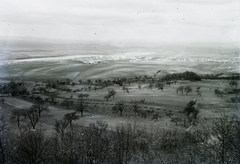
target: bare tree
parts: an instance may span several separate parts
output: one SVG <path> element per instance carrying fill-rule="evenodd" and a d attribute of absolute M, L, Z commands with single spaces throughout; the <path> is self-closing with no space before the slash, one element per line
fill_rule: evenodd
<path fill-rule="evenodd" d="M 79 95 L 78 93 L 78 98 L 81 99 L 83 99 L 83 94 L 81 92 Z"/>
<path fill-rule="evenodd" d="M 112 96 L 108 94 L 105 96 L 104 95 L 104 100 L 105 98 L 108 102 L 108 99 Z"/>
<path fill-rule="evenodd" d="M 31 124 L 33 129 L 35 129 L 37 124 L 39 120 L 38 108 L 37 110 L 34 105 L 33 107 L 32 105 L 32 108 L 31 106 L 27 112 L 29 113 L 27 113 L 30 123 Z"/>
<path fill-rule="evenodd" d="M 171 118 L 171 122 L 174 122 L 176 126 L 177 125 L 180 124 L 178 123 L 182 121 L 182 118 L 178 116 L 176 116 Z"/>
<path fill-rule="evenodd" d="M 236 80 L 230 80 L 228 84 L 231 86 L 229 87 L 235 87 L 233 86 L 237 87 L 238 85 L 238 81 Z"/>
<path fill-rule="evenodd" d="M 179 91 L 182 93 L 183 96 L 184 88 L 183 86 L 180 86 L 176 89 L 177 95 Z"/>
<path fill-rule="evenodd" d="M 93 88 L 95 92 L 96 92 L 98 88 L 95 86 L 93 87 L 95 88 Z"/>
<path fill-rule="evenodd" d="M 234 154 L 237 158 L 236 157 L 237 163 L 240 163 L 240 120 L 235 118 L 232 119 L 233 126 L 233 130 L 232 139 L 230 141 L 232 145 L 234 148 Z"/>
<path fill-rule="evenodd" d="M 170 83 L 172 82 L 168 81 L 167 80 L 166 85 L 170 85 L 169 86 L 172 84 Z"/>
<path fill-rule="evenodd" d="M 147 87 L 148 89 L 152 90 L 154 86 L 154 84 L 153 83 L 149 83 Z"/>
<path fill-rule="evenodd" d="M 5 103 L 5 99 L 3 98 L 2 97 L 0 101 L 3 105 Z"/>
<path fill-rule="evenodd" d="M 46 154 L 45 139 L 45 137 L 43 131 L 39 130 L 35 131 L 30 131 L 30 130 L 20 135 L 13 151 L 14 153 L 12 160 L 13 163 L 25 163 L 34 164 L 41 163 Z"/>
<path fill-rule="evenodd" d="M 197 86 L 195 92 L 196 90 L 197 96 L 198 94 L 201 98 L 202 92 L 200 91 L 201 87 L 199 86 Z"/>
<path fill-rule="evenodd" d="M 115 110 L 119 111 L 121 116 L 122 116 L 123 111 L 125 107 L 126 106 L 124 101 L 117 101 L 114 107 L 113 106 L 113 110 Z"/>
<path fill-rule="evenodd" d="M 113 142 L 114 146 L 113 149 L 115 157 L 115 162 L 113 163 L 130 163 L 131 160 L 136 149 L 137 139 L 138 136 L 142 134 L 136 134 L 137 129 L 136 128 L 136 124 L 129 124 L 125 125 L 121 124 L 122 125 L 117 125 L 115 129 L 115 132 L 112 137 Z M 145 144 L 141 145 L 144 146 L 144 145 Z"/>
<path fill-rule="evenodd" d="M 73 101 L 71 101 L 66 99 L 62 101 L 64 102 L 61 103 L 62 106 L 66 106 L 68 110 L 69 108 L 69 107 L 73 105 Z"/>
<path fill-rule="evenodd" d="M 75 84 L 76 86 L 75 82 L 71 82 L 71 84 L 74 88 Z"/>
<path fill-rule="evenodd" d="M 212 125 L 210 133 L 211 134 L 209 139 L 205 141 L 203 145 L 204 147 L 203 148 L 210 161 L 210 162 L 214 162 L 223 164 L 228 163 L 239 163 L 240 158 L 239 157 L 239 147 L 236 150 L 236 146 L 238 146 L 240 146 L 238 142 L 238 145 L 233 141 L 240 138 L 235 138 L 236 136 L 236 131 L 235 126 L 236 120 L 225 115 L 224 115 L 219 118 L 212 119 Z"/>
<path fill-rule="evenodd" d="M 133 106 L 132 106 L 136 117 L 137 115 L 138 117 L 139 108 L 139 104 L 138 106 L 139 102 L 140 101 L 135 101 L 137 100 L 133 101 Z"/>
<path fill-rule="evenodd" d="M 87 108 L 87 104 L 86 106 L 82 100 L 80 100 L 80 101 L 76 106 L 76 111 L 81 113 L 81 116 L 83 116 L 83 110 L 84 112 Z"/>
<path fill-rule="evenodd" d="M 48 112 L 49 111 L 48 106 L 43 103 L 36 103 L 35 105 L 34 103 L 32 107 L 37 109 L 37 111 L 39 115 L 40 118 L 42 112 L 44 111 Z"/>
<path fill-rule="evenodd" d="M 201 87 L 199 86 L 196 87 L 196 92 L 200 92 Z"/>
<path fill-rule="evenodd" d="M 82 135 L 84 143 L 83 141 L 82 145 L 84 150 L 83 154 L 84 156 L 86 161 L 82 163 L 107 163 L 109 162 L 104 162 L 112 153 L 109 152 L 110 147 L 110 140 L 108 136 L 107 138 L 107 123 L 101 122 L 102 121 L 97 121 L 97 123 L 91 123 L 88 127 L 83 130 L 83 135 Z"/>
<path fill-rule="evenodd" d="M 88 86 L 89 85 L 93 84 L 92 83 L 92 82 L 89 78 L 87 81 Z"/>
<path fill-rule="evenodd" d="M 25 117 L 26 119 L 27 111 L 28 110 L 22 109 L 14 109 L 13 111 L 12 109 L 11 116 L 11 120 L 16 120 L 17 122 L 18 128 L 20 126 L 20 122 L 22 117 Z"/>
<path fill-rule="evenodd" d="M 158 90 L 162 90 L 163 91 L 164 84 L 162 83 L 158 83 L 157 82 L 156 87 Z"/>
<path fill-rule="evenodd" d="M 129 88 L 126 88 L 125 90 L 129 95 Z"/>
<path fill-rule="evenodd" d="M 138 84 L 138 89 L 141 90 L 142 85 L 140 84 Z"/>
<path fill-rule="evenodd" d="M 189 86 L 185 86 L 184 90 L 185 90 L 187 96 L 189 92 L 190 93 L 192 90 L 193 89 Z"/>
<path fill-rule="evenodd" d="M 92 90 L 92 86 L 88 86 L 88 90 L 91 91 Z"/>
<path fill-rule="evenodd" d="M 56 94 L 56 92 L 52 92 L 48 94 L 50 99 L 50 102 L 52 105 L 56 103 L 57 92 Z"/>
<path fill-rule="evenodd" d="M 5 164 L 6 160 L 7 150 L 7 143 L 6 145 L 7 141 L 6 128 L 6 123 L 2 114 L 1 113 L 0 120 L 0 162 L 1 164 Z"/>
<path fill-rule="evenodd" d="M 62 141 L 64 137 L 66 132 L 66 129 L 69 123 L 70 122 L 65 119 L 62 120 L 56 120 L 54 127 L 54 129 L 57 133 L 61 135 L 61 136 Z"/>
<path fill-rule="evenodd" d="M 111 89 L 107 92 L 109 92 L 109 96 L 110 94 L 113 98 L 114 100 L 114 96 L 118 93 L 113 89 Z"/>
<path fill-rule="evenodd" d="M 68 121 L 70 125 L 71 127 L 72 125 L 72 121 L 77 120 L 80 118 L 77 114 L 76 116 L 76 112 L 71 112 L 73 113 L 68 113 L 64 115 L 64 119 Z"/>

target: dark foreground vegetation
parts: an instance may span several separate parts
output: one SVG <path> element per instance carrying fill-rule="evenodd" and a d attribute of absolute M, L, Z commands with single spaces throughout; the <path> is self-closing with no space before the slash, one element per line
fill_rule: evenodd
<path fill-rule="evenodd" d="M 109 129 L 107 123 L 99 121 L 88 126 L 79 128 L 70 126 L 65 126 L 66 122 L 62 121 L 55 125 L 55 131 L 50 135 L 46 135 L 42 129 L 30 130 L 33 128 L 25 128 L 20 130 L 20 133 L 12 133 L 7 127 L 2 117 L 0 128 L 0 163 L 38 164 L 43 163 L 62 163 L 66 164 L 87 163 L 113 163 L 111 164 L 122 163 L 222 163 L 220 164 L 230 163 L 235 164 L 240 162 L 240 124 L 239 120 L 224 115 L 220 118 L 211 120 L 212 125 L 211 128 L 202 126 L 202 127 L 193 131 L 188 131 L 168 130 L 158 127 L 154 129 L 145 129 L 141 128 L 135 123 L 118 124 L 114 129 Z"/>

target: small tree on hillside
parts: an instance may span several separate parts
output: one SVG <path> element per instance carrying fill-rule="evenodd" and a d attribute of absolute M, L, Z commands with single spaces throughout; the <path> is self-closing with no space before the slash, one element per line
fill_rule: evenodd
<path fill-rule="evenodd" d="M 182 118 L 180 116 L 176 116 L 171 118 L 171 122 L 174 122 L 176 126 L 177 125 L 180 124 L 178 123 L 182 121 Z"/>
<path fill-rule="evenodd" d="M 68 121 L 70 125 L 71 127 L 72 125 L 72 121 L 77 120 L 80 118 L 77 114 L 76 116 L 76 112 L 71 112 L 73 113 L 68 113 L 64 115 L 64 119 Z"/>
<path fill-rule="evenodd" d="M 188 119 L 189 123 L 194 123 L 197 118 L 197 116 L 199 112 L 197 105 L 196 107 L 197 100 L 198 99 L 189 101 L 184 109 L 185 116 L 184 123 L 185 127 L 188 127 L 188 123 L 187 121 Z"/>
<path fill-rule="evenodd" d="M 3 98 L 2 97 L 0 101 L 3 105 L 5 103 L 5 99 Z"/>
<path fill-rule="evenodd" d="M 40 118 L 42 112 L 44 111 L 48 112 L 49 111 L 48 106 L 44 105 L 46 104 L 40 103 L 36 103 L 35 105 L 34 103 L 32 107 L 37 109 L 37 111 L 39 115 Z"/>
<path fill-rule="evenodd" d="M 68 110 L 69 108 L 69 107 L 73 105 L 73 101 L 72 101 L 65 99 L 61 104 L 62 106 L 66 106 L 67 108 Z"/>
<path fill-rule="evenodd" d="M 113 89 L 111 89 L 107 92 L 109 92 L 109 96 L 110 94 L 113 98 L 114 100 L 114 96 L 118 93 Z"/>
<path fill-rule="evenodd" d="M 104 100 L 105 98 L 108 102 L 108 99 L 112 96 L 108 94 L 105 96 L 104 95 Z"/>
<path fill-rule="evenodd" d="M 164 84 L 162 83 L 158 83 L 157 82 L 156 87 L 158 90 L 162 90 L 163 91 Z"/>
<path fill-rule="evenodd" d="M 189 86 L 185 86 L 184 90 L 185 90 L 187 96 L 188 94 L 188 93 L 192 92 L 192 88 Z"/>
<path fill-rule="evenodd" d="M 233 86 L 237 87 L 238 85 L 238 81 L 236 80 L 230 80 L 228 84 L 232 87 L 235 87 Z"/>
<path fill-rule="evenodd" d="M 87 108 L 87 105 L 84 104 L 82 100 L 80 100 L 80 101 L 76 106 L 76 111 L 81 113 L 81 116 L 83 116 L 83 110 L 84 112 Z"/>
<path fill-rule="evenodd" d="M 172 84 L 170 83 L 172 82 L 168 81 L 167 80 L 166 85 L 170 86 Z"/>
<path fill-rule="evenodd" d="M 176 89 L 177 95 L 179 91 L 182 93 L 183 96 L 184 88 L 183 86 L 180 86 Z"/>
<path fill-rule="evenodd" d="M 135 101 L 137 100 L 133 101 L 133 107 L 132 105 L 135 115 L 136 116 L 137 116 L 139 111 L 139 104 L 138 106 L 139 101 Z"/>
<path fill-rule="evenodd" d="M 83 94 L 81 92 L 79 95 L 78 93 L 78 98 L 81 99 L 83 99 Z"/>
<path fill-rule="evenodd" d="M 197 88 L 196 86 L 196 91 L 197 95 L 199 95 L 201 97 L 202 92 L 200 91 L 201 87 L 199 85 Z"/>
<path fill-rule="evenodd" d="M 93 88 L 95 92 L 96 92 L 98 88 L 95 86 L 93 87 L 95 88 Z"/>
<path fill-rule="evenodd" d="M 17 122 L 18 128 L 20 125 L 21 117 L 26 117 L 26 110 L 24 109 L 14 109 L 11 113 L 11 120 L 16 120 Z"/>
<path fill-rule="evenodd" d="M 122 116 L 123 111 L 125 107 L 126 106 L 124 101 L 117 101 L 115 105 L 113 107 L 114 112 L 115 110 L 119 111 L 121 116 Z"/>
<path fill-rule="evenodd" d="M 88 90 L 91 91 L 92 90 L 92 86 L 88 86 Z"/>
<path fill-rule="evenodd" d="M 129 93 L 129 88 L 127 88 L 125 89 L 126 93 L 130 94 Z"/>
<path fill-rule="evenodd" d="M 71 82 L 71 84 L 74 88 L 75 84 L 76 86 L 75 82 Z"/>
<path fill-rule="evenodd" d="M 219 96 L 222 97 L 224 92 L 223 91 L 223 90 L 218 89 L 214 89 L 214 94 L 218 96 L 219 98 Z"/>
<path fill-rule="evenodd" d="M 89 85 L 93 84 L 92 83 L 92 82 L 89 78 L 87 81 L 88 86 Z"/>
<path fill-rule="evenodd" d="M 63 140 L 66 132 L 66 129 L 69 123 L 70 122 L 64 119 L 62 120 L 56 120 L 54 127 L 55 131 L 59 134 L 61 135 L 61 139 Z"/>
<path fill-rule="evenodd" d="M 56 103 L 56 99 L 58 94 L 55 92 L 50 93 L 48 94 L 50 99 L 50 104 L 52 105 Z"/>
<path fill-rule="evenodd" d="M 141 90 L 142 85 L 140 84 L 138 84 L 138 89 Z"/>
<path fill-rule="evenodd" d="M 35 129 L 37 124 L 39 121 L 39 115 L 37 109 L 34 107 L 36 106 L 32 106 L 32 108 L 31 106 L 27 112 L 29 113 L 27 114 L 31 125 L 32 125 L 33 129 Z"/>
<path fill-rule="evenodd" d="M 149 83 L 147 87 L 148 89 L 152 90 L 154 88 L 154 84 L 153 83 Z"/>
<path fill-rule="evenodd" d="M 201 87 L 199 86 L 196 87 L 196 92 L 200 92 Z"/>

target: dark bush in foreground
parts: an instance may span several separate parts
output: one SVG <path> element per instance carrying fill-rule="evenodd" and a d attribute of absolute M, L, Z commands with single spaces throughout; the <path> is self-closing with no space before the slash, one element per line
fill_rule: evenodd
<path fill-rule="evenodd" d="M 6 138 L 2 136 L 10 132 L 0 133 L 0 153 L 1 161 L 5 161 L 5 163 L 15 163 L 19 164 L 26 163 L 32 164 L 49 163 L 64 163 L 68 164 L 77 163 L 117 163 L 121 164 L 126 163 L 200 163 L 240 163 L 240 157 L 239 141 L 240 135 L 240 122 L 235 118 L 231 118 L 224 116 L 220 118 L 212 120 L 212 127 L 196 129 L 189 132 L 181 130 L 172 130 L 161 128 L 147 129 L 139 128 L 136 123 L 120 124 L 114 128 L 108 127 L 108 123 L 102 122 L 90 123 L 89 126 L 76 129 L 69 126 L 65 129 L 64 136 L 57 131 L 51 135 L 46 135 L 43 131 L 39 130 L 32 131 L 27 129 L 20 134 L 10 135 Z M 6 145 L 8 142 L 7 147 L 1 147 L 1 145 Z"/>

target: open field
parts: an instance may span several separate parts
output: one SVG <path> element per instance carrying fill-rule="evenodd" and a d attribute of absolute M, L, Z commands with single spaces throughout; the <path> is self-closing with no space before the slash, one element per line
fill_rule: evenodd
<path fill-rule="evenodd" d="M 8 147 L 12 148 L 19 143 L 24 142 L 24 137 L 35 133 L 38 138 L 38 133 L 41 132 L 46 143 L 44 150 L 55 149 L 50 153 L 54 155 L 60 153 L 61 160 L 66 157 L 65 153 L 76 144 L 82 151 L 79 156 L 83 162 L 79 163 L 88 163 L 91 156 L 98 155 L 102 150 L 93 154 L 89 154 L 92 150 L 96 150 L 100 142 L 103 142 L 101 147 L 107 147 L 105 155 L 111 151 L 120 152 L 114 149 L 118 144 L 126 144 L 130 143 L 136 150 L 135 154 L 146 153 L 145 157 L 149 162 L 150 159 L 159 160 L 158 154 L 160 149 L 160 161 L 173 161 L 169 163 L 176 163 L 181 156 L 181 161 L 190 161 L 188 154 L 194 150 L 199 157 L 204 156 L 198 153 L 206 148 L 218 135 L 210 132 L 213 127 L 213 121 L 226 116 L 234 117 L 238 121 L 240 117 L 240 107 L 239 102 L 232 102 L 231 98 L 240 96 L 236 94 L 225 94 L 218 96 L 214 93 L 215 89 L 223 90 L 230 87 L 229 80 L 204 80 L 200 81 L 178 80 L 167 85 L 167 80 L 164 84 L 163 91 L 156 87 L 148 88 L 152 80 L 142 81 L 134 81 L 134 76 L 145 76 L 152 77 L 158 70 L 162 70 L 155 78 L 161 78 L 170 73 L 176 73 L 186 71 L 195 71 L 204 74 L 216 71 L 216 73 L 225 72 L 222 67 L 224 63 L 212 65 L 208 63 L 204 64 L 191 63 L 183 62 L 173 62 L 169 63 L 163 62 L 144 62 L 128 63 L 124 62 L 100 64 L 94 65 L 65 61 L 58 61 L 54 62 L 40 62 L 11 64 L 0 70 L 8 70 L 5 77 L 3 75 L 1 80 L 1 86 L 8 85 L 10 79 L 22 83 L 31 94 L 2 97 L 0 103 L 0 117 L 4 116 L 2 124 L 5 122 L 5 134 L 11 134 L 10 140 L 15 138 L 15 142 L 10 142 Z M 110 83 L 108 87 L 95 81 L 100 80 L 110 80 L 124 78 L 133 80 L 129 86 L 128 82 L 123 84 L 128 90 L 123 91 L 123 87 L 118 84 Z M 193 115 L 186 116 L 185 107 L 190 100 L 197 100 L 197 104 L 194 107 L 198 113 L 196 119 Z M 32 109 L 38 109 L 32 105 L 38 104 L 39 98 L 47 105 L 48 112 L 43 111 L 40 116 L 37 112 L 31 113 Z M 182 86 L 188 86 L 192 88 L 192 92 L 187 95 L 186 94 L 176 93 L 176 89 Z M 153 147 L 152 151 L 156 157 L 153 158 L 149 156 L 148 149 L 140 149 L 142 145 L 147 145 L 154 146 L 158 144 L 163 147 Z M 190 149 L 188 144 L 192 142 L 191 137 L 196 137 L 200 137 Z M 70 123 L 66 117 L 73 114 L 78 117 Z M 107 101 L 104 97 L 109 94 L 112 89 L 116 92 L 115 96 L 110 96 Z M 138 160 L 129 163 L 144 163 L 140 158 L 132 157 L 132 160 Z M 201 98 L 195 91 L 196 87 L 201 87 Z M 81 102 L 84 106 L 83 115 L 79 112 Z M 51 93 L 56 94 L 53 103 L 50 102 L 51 98 Z M 36 126 L 32 122 L 33 116 L 37 118 Z M 123 111 L 121 112 L 118 103 L 123 103 Z M 63 132 L 56 129 L 60 123 L 60 130 L 64 125 Z M 68 140 L 71 143 L 69 147 L 65 147 Z M 134 102 L 137 102 L 137 109 L 135 112 Z M 68 83 L 64 82 L 67 77 L 71 81 Z M 63 84 L 56 85 L 59 81 L 63 80 Z M 72 102 L 68 107 L 64 102 Z M 204 140 L 201 140 L 202 135 L 207 136 Z M 106 127 L 102 134 L 102 126 Z M 89 95 L 86 97 L 80 97 L 80 95 Z M 75 140 L 70 140 L 72 134 Z M 104 139 L 111 143 L 107 145 Z M 28 147 L 34 147 L 35 142 Z M 83 83 L 79 83 L 78 80 L 83 80 Z M 20 119 L 18 125 L 17 115 Z M 129 135 L 131 142 L 127 141 Z M 165 147 L 166 143 L 171 146 Z M 3 104 L 2 98 L 6 101 Z M 236 135 L 234 131 L 230 133 Z M 141 89 L 138 88 L 141 83 Z M 69 153 L 66 158 L 69 159 Z M 108 158 L 112 158 L 111 154 Z M 103 159 L 107 159 L 104 155 Z"/>
<path fill-rule="evenodd" d="M 41 43 L 18 41 L 5 43 L 0 40 L 0 47 L 2 51 L 0 58 L 0 71 L 1 78 L 12 78 L 16 79 L 20 77 L 26 79 L 34 80 L 47 79 L 68 78 L 72 80 L 80 73 L 84 70 L 85 74 L 80 78 L 85 78 L 94 79 L 98 78 L 125 77 L 139 75 L 153 75 L 157 70 L 162 70 L 166 73 L 182 72 L 187 71 L 193 71 L 199 74 L 213 74 L 239 72 L 239 47 L 235 44 L 195 44 L 183 44 L 169 45 L 161 43 L 162 44 L 150 44 L 140 43 L 136 44 L 130 43 L 126 43 L 122 44 L 118 43 L 79 43 L 71 44 Z"/>
<path fill-rule="evenodd" d="M 92 139 L 93 134 L 106 125 L 105 137 L 98 134 L 95 136 L 109 139 L 110 147 L 115 147 L 118 143 L 117 138 L 123 135 L 134 136 L 135 140 L 131 141 L 134 145 L 143 144 L 154 146 L 157 142 L 164 146 L 166 141 L 170 143 L 170 147 L 164 147 L 161 151 L 172 150 L 164 155 L 165 161 L 169 161 L 169 157 L 183 149 L 193 152 L 189 149 L 190 144 L 181 142 L 195 137 L 195 133 L 200 134 L 200 140 L 194 142 L 194 149 L 198 151 L 200 145 L 207 144 L 212 141 L 212 136 L 218 137 L 218 134 L 211 134 L 210 130 L 213 126 L 213 121 L 226 116 L 234 117 L 238 121 L 240 117 L 239 92 L 239 80 L 232 81 L 234 85 L 230 85 L 231 80 L 224 78 L 215 80 L 205 79 L 198 81 L 186 79 L 187 74 L 181 75 L 182 72 L 214 75 L 218 74 L 222 76 L 231 77 L 232 73 L 239 73 L 239 62 L 235 54 L 230 58 L 226 58 L 226 54 L 221 57 L 211 58 L 206 55 L 197 54 L 183 57 L 181 53 L 174 56 L 158 56 L 156 52 L 150 56 L 144 52 L 140 55 L 135 52 L 131 53 L 127 51 L 123 52 L 126 56 L 103 56 L 94 52 L 96 56 L 90 56 L 80 57 L 76 54 L 65 58 L 63 54 L 57 57 L 53 54 L 50 58 L 40 55 L 50 51 L 36 52 L 40 53 L 36 58 L 29 56 L 25 58 L 20 56 L 28 51 L 24 49 L 14 61 L 14 56 L 10 56 L 6 63 L 0 65 L 0 84 L 1 88 L 0 117 L 4 116 L 0 125 L 5 121 L 7 130 L 16 136 L 25 135 L 26 131 L 33 133 L 43 131 L 47 139 L 57 139 L 62 147 L 69 138 L 64 135 L 74 134 L 79 136 L 70 144 L 75 144 L 78 140 L 84 144 L 88 141 L 90 145 L 96 141 Z M 179 75 L 169 79 L 163 78 L 173 73 Z M 82 161 L 90 161 L 89 157 L 82 155 Z M 57 130 L 58 122 L 63 127 L 63 131 Z M 206 132 L 208 136 L 202 141 L 201 135 Z M 190 101 L 196 103 L 190 107 L 186 107 Z M 87 147 L 83 150 L 87 153 L 92 150 Z M 156 147 L 151 150 L 156 153 L 160 150 Z M 93 149 L 99 144 L 99 137 L 96 143 Z M 187 87 L 191 88 L 191 92 L 186 92 Z M 127 139 L 121 138 L 124 142 L 129 143 Z M 76 120 L 69 121 L 73 115 Z M 137 153 L 143 151 L 136 147 Z M 149 153 L 143 158 L 150 158 Z M 59 148 L 64 151 L 69 148 Z M 182 92 L 177 89 L 184 88 Z M 201 91 L 196 91 L 199 86 Z M 176 145 L 171 147 L 172 142 Z M 39 114 L 40 108 L 43 112 Z M 102 147 L 108 146 L 104 143 Z M 190 114 L 186 113 L 191 109 Z M 48 110 L 44 112 L 46 106 Z M 23 139 L 19 136 L 18 140 Z M 170 54 L 175 52 L 171 50 Z M 200 146 L 202 150 L 206 149 Z"/>
<path fill-rule="evenodd" d="M 159 76 L 165 75 L 169 73 L 176 73 L 188 71 L 198 72 L 198 74 L 212 74 L 225 73 L 238 72 L 238 63 L 233 64 L 229 63 L 208 63 L 198 62 L 176 61 L 138 61 L 130 63 L 128 62 L 116 62 L 112 63 L 92 64 L 87 64 L 79 63 L 71 61 L 38 61 L 36 62 L 26 62 L 14 63 L 0 66 L 1 70 L 1 79 L 16 79 L 21 80 L 21 79 L 33 81 L 36 80 L 40 80 L 63 79 L 68 78 L 74 80 L 80 73 L 85 72 L 81 75 L 81 79 L 85 80 L 90 79 L 111 79 L 115 77 L 132 77 L 142 75 L 146 75 L 151 76 L 159 70 L 163 70 Z"/>
<path fill-rule="evenodd" d="M 79 94 L 89 94 L 89 98 L 84 100 L 88 107 L 87 111 L 84 112 L 84 116 L 78 120 L 73 122 L 74 126 L 86 126 L 90 123 L 93 123 L 100 120 L 108 123 L 110 129 L 113 128 L 120 123 L 135 122 L 140 126 L 151 126 L 153 125 L 164 128 L 171 129 L 177 128 L 184 129 L 184 126 L 177 126 L 171 122 L 171 117 L 179 116 L 183 117 L 182 111 L 186 105 L 190 100 L 197 99 L 197 103 L 199 108 L 198 122 L 206 124 L 208 121 L 223 114 L 230 115 L 234 115 L 240 117 L 240 109 L 238 104 L 230 102 L 230 97 L 235 95 L 228 95 L 221 98 L 216 96 L 213 91 L 216 88 L 224 88 L 227 82 L 228 81 L 214 80 L 205 80 L 194 82 L 184 81 L 179 81 L 175 84 L 171 84 L 170 86 L 165 86 L 163 91 L 155 89 L 146 89 L 144 83 L 141 90 L 138 89 L 138 86 L 135 82 L 130 85 L 125 85 L 129 88 L 129 93 L 124 92 L 120 86 L 111 86 L 96 90 L 97 91 L 87 89 L 89 85 L 80 85 L 78 84 L 74 86 L 70 85 L 66 85 L 66 87 L 72 90 L 81 90 L 81 88 L 86 88 L 86 91 L 76 92 L 71 92 L 59 91 L 57 100 L 59 105 L 55 106 L 49 106 L 50 113 L 44 113 L 40 120 L 38 127 L 44 129 L 47 133 L 51 133 L 54 127 L 55 121 L 63 118 L 66 113 L 72 112 L 76 109 L 72 107 L 68 108 L 60 106 L 60 104 L 65 98 L 76 102 L 80 101 L 78 97 Z M 6 97 L 6 105 L 1 105 L 4 110 L 6 108 L 9 114 L 13 107 L 18 108 L 27 108 L 33 105 L 25 100 L 21 100 L 17 98 Z M 145 99 L 145 104 L 139 104 L 139 110 L 153 112 L 153 114 L 150 113 L 147 118 L 137 117 L 131 112 L 132 108 L 131 101 L 140 100 Z M 194 90 L 197 86 L 201 86 L 202 97 L 199 97 L 194 91 L 188 95 L 179 93 L 176 93 L 176 88 L 183 85 L 184 86 L 191 86 Z M 123 112 L 123 116 L 119 116 L 118 114 L 112 114 L 112 108 L 118 100 L 126 101 L 126 108 Z M 110 98 L 108 101 L 104 100 L 104 96 L 107 95 L 109 89 L 114 89 L 116 92 L 115 98 Z M 34 87 L 35 83 L 26 82 L 26 85 L 29 89 Z M 158 120 L 152 119 L 154 113 L 157 113 L 159 116 Z M 27 125 L 28 120 L 24 120 L 25 124 Z M 169 118 L 168 113 L 172 113 Z M 11 126 L 16 126 L 14 122 Z M 42 94 L 37 94 L 38 96 L 42 96 Z"/>

